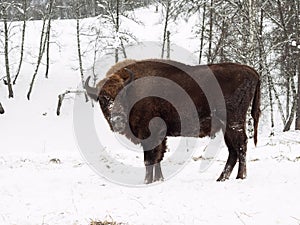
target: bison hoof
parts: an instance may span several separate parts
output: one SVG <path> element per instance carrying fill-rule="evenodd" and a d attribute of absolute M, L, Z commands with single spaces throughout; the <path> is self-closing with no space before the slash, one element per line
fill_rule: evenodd
<path fill-rule="evenodd" d="M 146 166 L 146 173 L 144 181 L 145 184 L 149 184 L 155 182 L 159 182 L 164 181 L 164 178 L 162 173 L 161 168 L 159 163 L 156 163 L 158 164 Z M 153 173 L 154 172 L 156 173 Z"/>
<path fill-rule="evenodd" d="M 229 179 L 229 178 L 222 175 L 217 179 L 217 182 L 223 182 Z"/>
<path fill-rule="evenodd" d="M 153 181 L 154 182 L 163 182 L 164 180 L 164 178 L 162 177 L 155 177 Z"/>
<path fill-rule="evenodd" d="M 158 178 L 154 178 L 153 180 L 151 179 L 146 179 L 144 180 L 144 184 L 150 184 L 154 182 L 163 182 L 164 180 L 164 178 L 162 177 Z"/>
<path fill-rule="evenodd" d="M 246 175 L 239 175 L 235 178 L 238 179 L 245 179 L 246 177 Z"/>
<path fill-rule="evenodd" d="M 151 179 L 145 179 L 144 182 L 144 184 L 149 184 L 153 182 L 153 180 Z"/>

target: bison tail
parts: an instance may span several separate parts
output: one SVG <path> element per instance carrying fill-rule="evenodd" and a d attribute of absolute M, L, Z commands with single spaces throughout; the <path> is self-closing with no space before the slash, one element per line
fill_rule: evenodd
<path fill-rule="evenodd" d="M 256 87 L 255 94 L 253 99 L 252 106 L 251 115 L 254 120 L 254 144 L 257 145 L 257 136 L 258 124 L 261 111 L 260 110 L 260 81 L 259 79 Z"/>

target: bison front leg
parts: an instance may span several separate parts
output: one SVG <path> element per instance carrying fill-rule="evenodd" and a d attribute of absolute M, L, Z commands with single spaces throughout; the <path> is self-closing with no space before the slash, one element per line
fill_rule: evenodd
<path fill-rule="evenodd" d="M 163 158 L 164 154 L 166 150 L 166 137 L 157 147 L 152 150 L 144 150 L 144 161 L 146 169 L 146 171 L 144 183 L 147 184 L 158 181 L 162 181 L 164 180 L 162 172 L 160 163 Z"/>
<path fill-rule="evenodd" d="M 164 180 L 162 172 L 160 163 L 158 163 L 154 165 L 150 165 L 146 166 L 146 171 L 144 183 L 147 184 L 158 181 L 162 181 Z"/>
<path fill-rule="evenodd" d="M 146 172 L 144 182 L 146 184 L 152 183 L 153 181 L 153 167 L 155 166 L 151 165 L 145 165 L 146 169 Z"/>
<path fill-rule="evenodd" d="M 154 180 L 153 180 L 154 182 L 159 181 L 163 181 L 164 179 L 161 168 L 161 164 L 160 163 L 156 163 L 158 164 L 155 164 L 154 169 L 155 171 Z"/>

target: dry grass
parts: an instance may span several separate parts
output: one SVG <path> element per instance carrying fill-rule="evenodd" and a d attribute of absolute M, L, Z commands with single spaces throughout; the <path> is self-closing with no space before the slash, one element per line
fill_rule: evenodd
<path fill-rule="evenodd" d="M 116 222 L 112 222 L 106 221 L 101 222 L 103 221 L 91 221 L 90 225 L 120 225 Z"/>
<path fill-rule="evenodd" d="M 91 225 L 128 225 L 127 223 L 115 222 L 111 217 L 110 221 L 106 220 L 104 221 L 100 221 L 92 220 L 90 224 Z"/>

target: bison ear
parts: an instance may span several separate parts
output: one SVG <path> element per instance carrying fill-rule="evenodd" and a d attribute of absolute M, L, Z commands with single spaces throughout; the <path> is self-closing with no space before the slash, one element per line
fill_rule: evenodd
<path fill-rule="evenodd" d="M 129 77 L 126 81 L 125 79 L 124 86 L 126 86 L 132 82 L 135 78 L 133 71 L 127 68 L 124 68 L 124 70 L 125 70 L 129 73 Z"/>

